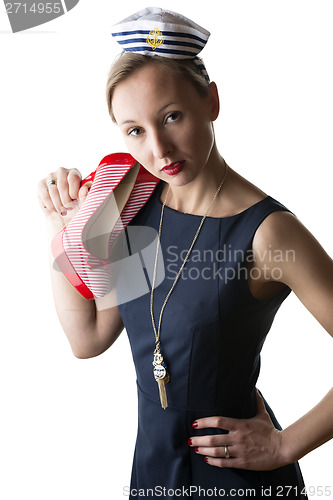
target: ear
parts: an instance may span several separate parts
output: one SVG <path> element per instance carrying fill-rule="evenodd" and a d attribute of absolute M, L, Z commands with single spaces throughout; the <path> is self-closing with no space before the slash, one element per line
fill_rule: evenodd
<path fill-rule="evenodd" d="M 220 104 L 217 86 L 216 86 L 215 82 L 211 82 L 209 86 L 209 98 L 211 114 L 211 121 L 215 121 L 217 118 L 219 114 L 220 108 Z"/>

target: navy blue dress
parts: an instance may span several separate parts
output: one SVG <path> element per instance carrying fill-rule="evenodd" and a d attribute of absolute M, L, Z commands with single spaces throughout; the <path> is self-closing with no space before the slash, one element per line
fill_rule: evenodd
<path fill-rule="evenodd" d="M 288 210 L 271 197 L 267 197 L 238 215 L 222 218 L 207 217 L 189 259 L 164 311 L 160 336 L 162 353 L 168 366 L 170 381 L 166 386 L 169 407 L 164 411 L 161 407 L 157 383 L 154 379 L 152 362 L 155 340 L 150 313 L 150 292 L 118 306 L 129 338 L 137 375 L 138 403 L 138 431 L 131 480 L 132 498 L 137 498 L 140 490 L 152 498 L 203 498 L 203 489 L 210 498 L 220 498 L 221 492 L 234 498 L 244 498 L 246 489 L 252 490 L 247 495 L 296 498 L 306 498 L 302 476 L 297 463 L 269 471 L 251 471 L 232 468 L 223 469 L 209 465 L 187 443 L 189 436 L 222 433 L 227 431 L 215 429 L 194 430 L 191 424 L 198 418 L 217 415 L 239 418 L 250 418 L 256 415 L 256 384 L 260 368 L 260 352 L 277 310 L 291 291 L 287 287 L 269 300 L 259 301 L 252 296 L 248 283 L 248 267 L 251 260 L 252 240 L 259 225 L 271 212 Z M 161 238 L 165 272 L 165 277 L 154 293 L 154 314 L 157 325 L 162 305 L 201 221 L 201 216 L 181 213 L 165 206 Z M 161 181 L 151 198 L 131 223 L 132 226 L 147 226 L 158 230 L 162 205 L 160 198 L 163 185 Z M 272 411 L 265 402 L 268 411 L 276 427 L 281 429 Z"/>

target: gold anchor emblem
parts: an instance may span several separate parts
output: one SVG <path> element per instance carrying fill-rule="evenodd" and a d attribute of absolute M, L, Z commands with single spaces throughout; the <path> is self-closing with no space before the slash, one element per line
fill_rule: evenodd
<path fill-rule="evenodd" d="M 154 50 L 158 47 L 164 43 L 164 40 L 162 32 L 161 32 L 156 28 L 153 29 L 155 30 L 150 31 L 146 41 L 152 48 Z"/>

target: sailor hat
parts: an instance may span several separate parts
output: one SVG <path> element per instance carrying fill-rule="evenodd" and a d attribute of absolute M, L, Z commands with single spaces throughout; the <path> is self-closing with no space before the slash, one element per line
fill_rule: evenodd
<path fill-rule="evenodd" d="M 145 55 L 157 55 L 170 58 L 181 59 L 193 59 L 201 70 L 207 81 L 210 81 L 207 72 L 201 60 L 197 57 L 207 42 L 210 32 L 189 19 L 177 13 L 172 11 L 154 7 L 148 7 L 126 18 L 122 21 L 113 26 L 112 34 L 125 52 L 132 52 Z"/>

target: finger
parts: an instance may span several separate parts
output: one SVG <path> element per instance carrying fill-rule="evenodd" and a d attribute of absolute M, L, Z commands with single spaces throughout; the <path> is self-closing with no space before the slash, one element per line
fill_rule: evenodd
<path fill-rule="evenodd" d="M 69 173 L 68 169 L 63 168 L 59 168 L 56 173 L 57 179 L 57 188 L 60 200 L 63 207 L 70 206 L 72 199 L 69 193 Z M 52 199 L 52 192 L 54 195 L 54 189 L 50 189 L 52 187 L 51 185 L 49 189 L 50 193 Z"/>
<path fill-rule="evenodd" d="M 80 201 L 84 201 L 88 193 L 89 189 L 89 187 L 85 185 L 83 185 L 79 190 L 78 196 Z"/>
<path fill-rule="evenodd" d="M 37 191 L 38 199 L 39 203 L 41 207 L 49 212 L 54 212 L 55 208 L 50 198 L 48 190 L 46 186 L 46 181 L 40 181 L 38 185 L 38 193 Z"/>
<path fill-rule="evenodd" d="M 227 459 L 225 458 L 218 458 L 207 456 L 203 458 L 208 465 L 224 468 L 246 468 L 243 463 L 241 459 L 237 458 L 232 458 L 232 457 Z"/>
<path fill-rule="evenodd" d="M 219 435 L 214 435 L 196 436 L 189 438 L 188 442 L 189 446 L 194 447 L 219 447 L 230 446 L 232 443 L 232 437 L 228 434 L 217 434 Z"/>
<path fill-rule="evenodd" d="M 62 215 L 66 215 L 67 211 L 63 204 L 61 199 L 60 196 L 57 184 L 52 184 L 47 187 L 49 197 L 54 208 L 58 213 Z M 48 204 L 45 205 L 48 207 Z"/>
<path fill-rule="evenodd" d="M 215 447 L 209 448 L 211 447 L 199 447 L 194 447 L 194 451 L 199 454 L 210 457 L 221 458 L 226 458 L 226 454 L 227 450 L 226 451 L 225 446 Z M 228 446 L 228 450 L 230 455 L 230 457 L 236 457 L 237 453 L 235 447 L 231 446 Z"/>
<path fill-rule="evenodd" d="M 39 204 L 42 209 L 46 212 L 48 213 L 50 212 L 54 212 L 56 211 L 50 199 L 49 201 L 44 198 L 44 199 L 39 198 Z"/>
<path fill-rule="evenodd" d="M 235 418 L 216 416 L 211 417 L 207 417 L 198 419 L 192 423 L 192 427 L 196 429 L 200 429 L 209 427 L 210 428 L 218 428 L 226 430 L 233 430 L 237 428 L 237 422 L 240 420 Z"/>
<path fill-rule="evenodd" d="M 82 178 L 81 173 L 76 169 L 71 169 L 69 173 L 68 174 L 68 185 L 69 195 L 71 199 L 71 200 L 75 200 L 79 198 L 79 193 L 80 185 Z"/>

